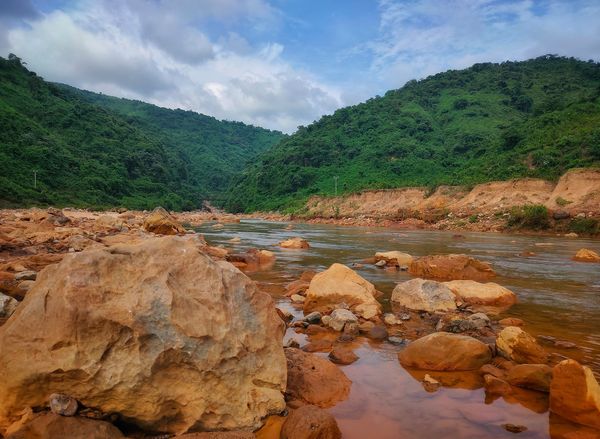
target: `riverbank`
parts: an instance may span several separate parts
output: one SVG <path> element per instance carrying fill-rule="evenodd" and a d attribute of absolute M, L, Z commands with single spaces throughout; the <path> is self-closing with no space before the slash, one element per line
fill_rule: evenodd
<path fill-rule="evenodd" d="M 524 179 L 484 183 L 471 188 L 460 186 L 442 186 L 432 190 L 420 187 L 383 190 L 372 190 L 336 197 L 323 197 L 315 196 L 309 199 L 303 209 L 292 218 L 316 224 L 327 224 L 373 226 L 416 229 L 488 232 L 525 232 L 592 235 L 600 233 L 600 169 L 573 169 L 564 174 L 556 184 L 540 179 Z M 523 210 L 524 206 L 536 206 L 541 212 L 527 224 L 527 212 Z"/>

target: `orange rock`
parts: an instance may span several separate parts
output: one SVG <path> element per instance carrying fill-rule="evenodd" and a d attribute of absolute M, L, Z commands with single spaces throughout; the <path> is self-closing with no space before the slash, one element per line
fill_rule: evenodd
<path fill-rule="evenodd" d="M 507 380 L 511 385 L 545 392 L 549 392 L 550 385 L 552 378 L 552 368 L 544 364 L 519 364 L 512 368 L 508 373 Z"/>
<path fill-rule="evenodd" d="M 282 248 L 295 249 L 307 249 L 310 247 L 309 243 L 305 240 L 299 237 L 295 237 L 281 242 L 279 244 Z"/>
<path fill-rule="evenodd" d="M 403 350 L 399 354 L 400 363 L 404 366 L 424 370 L 447 371 L 476 370 L 480 368 L 485 364 L 490 362 L 492 358 L 490 350 L 487 345 L 472 337 L 442 332 L 437 332 L 413 341 Z"/>
<path fill-rule="evenodd" d="M 512 389 L 509 383 L 501 379 L 487 373 L 484 377 L 484 381 L 486 393 L 494 395 L 507 395 L 512 393 Z"/>
<path fill-rule="evenodd" d="M 553 368 L 553 377 L 550 388 L 550 410 L 555 413 L 573 422 L 600 429 L 600 386 L 590 369 L 574 360 L 569 359 L 561 362 Z"/>
<path fill-rule="evenodd" d="M 144 229 L 150 232 L 163 235 L 170 235 L 185 234 L 186 232 L 185 228 L 180 224 L 162 207 L 158 207 L 145 218 L 143 225 Z"/>
<path fill-rule="evenodd" d="M 118 429 L 108 422 L 80 417 L 66 417 L 50 413 L 36 416 L 16 431 L 6 436 L 6 439 L 54 439 L 58 438 L 81 439 L 120 439 L 125 437 Z"/>
<path fill-rule="evenodd" d="M 44 406 L 51 393 L 66 393 L 84 405 L 107 413 L 116 413 L 145 429 L 162 432 L 183 433 L 192 427 L 200 429 L 253 429 L 259 427 L 265 415 L 283 410 L 286 372 L 282 341 L 284 327 L 268 294 L 260 292 L 252 281 L 226 262 L 215 262 L 201 251 L 195 240 L 187 237 L 161 237 L 146 240 L 136 245 L 121 245 L 69 254 L 58 264 L 50 266 L 40 272 L 34 285 L 13 315 L 0 330 L 0 429 L 6 428 L 24 408 Z"/>
<path fill-rule="evenodd" d="M 448 280 L 460 280 L 467 279 L 479 281 L 486 281 L 496 276 L 496 274 L 489 264 L 465 255 L 457 254 L 452 254 L 448 255 L 435 255 L 422 257 L 412 261 L 409 267 L 409 273 L 414 276 L 425 278 Z"/>
<path fill-rule="evenodd" d="M 503 329 L 497 337 L 496 344 L 499 354 L 508 359 L 518 363 L 537 364 L 542 364 L 547 362 L 548 358 L 548 354 L 537 342 L 533 337 L 518 327 L 510 326 Z"/>
<path fill-rule="evenodd" d="M 281 433 L 281 439 L 341 439 L 342 435 L 340 430 L 334 417 L 326 411 L 313 405 L 306 405 L 290 412 L 283 426 Z"/>
<path fill-rule="evenodd" d="M 351 382 L 339 368 L 330 362 L 318 356 L 304 352 L 295 348 L 286 348 L 285 353 L 287 360 L 288 373 L 286 394 L 289 400 L 298 400 L 324 408 L 331 407 L 337 403 L 346 399 L 350 390 Z"/>
<path fill-rule="evenodd" d="M 333 310 L 339 303 L 346 303 L 356 315 L 369 319 L 381 314 L 381 305 L 375 298 L 376 291 L 374 285 L 369 282 L 345 265 L 334 263 L 330 268 L 314 276 L 306 293 L 306 300 L 303 305 L 305 313 L 314 311 L 327 312 Z"/>
<path fill-rule="evenodd" d="M 596 252 L 588 249 L 582 248 L 576 254 L 573 258 L 573 260 L 580 262 L 584 262 L 599 263 L 600 261 L 600 255 Z"/>
<path fill-rule="evenodd" d="M 516 294 L 504 287 L 492 282 L 485 283 L 481 283 L 471 280 L 455 280 L 443 283 L 463 302 L 472 305 L 481 305 L 494 307 L 505 308 L 512 306 L 517 302 L 517 298 Z"/>

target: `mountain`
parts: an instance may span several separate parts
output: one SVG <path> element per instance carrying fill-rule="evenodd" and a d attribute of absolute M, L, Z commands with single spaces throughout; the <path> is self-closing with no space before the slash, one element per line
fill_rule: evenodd
<path fill-rule="evenodd" d="M 312 194 L 333 195 L 337 184 L 339 194 L 371 189 L 416 186 L 436 187 L 441 184 L 466 185 L 522 177 L 558 178 L 566 169 L 600 165 L 600 63 L 548 55 L 523 62 L 483 63 L 464 70 L 443 72 L 419 81 L 410 81 L 403 87 L 357 105 L 340 109 L 286 138 L 264 154 L 233 181 L 224 205 L 231 211 L 276 210 L 298 211 Z"/>
<path fill-rule="evenodd" d="M 17 56 L 11 55 L 8 59 L 0 58 L 0 207 L 46 204 L 97 207 L 121 206 L 143 209 L 161 205 L 174 210 L 199 208 L 204 200 L 219 201 L 232 176 L 240 172 L 246 164 L 285 136 L 281 133 L 235 122 L 224 121 L 189 111 L 166 109 L 142 102 L 117 98 L 80 90 L 65 85 L 49 83 L 26 68 Z"/>

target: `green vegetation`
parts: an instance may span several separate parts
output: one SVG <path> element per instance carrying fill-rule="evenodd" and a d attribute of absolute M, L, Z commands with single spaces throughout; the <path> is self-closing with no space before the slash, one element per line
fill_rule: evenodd
<path fill-rule="evenodd" d="M 569 231 L 574 232 L 580 234 L 586 234 L 591 235 L 600 234 L 600 223 L 597 219 L 589 218 L 574 218 L 569 224 Z"/>
<path fill-rule="evenodd" d="M 573 203 L 572 202 L 565 199 L 559 196 L 559 197 L 556 198 L 556 204 L 558 204 L 560 206 L 565 206 L 571 203 Z"/>
<path fill-rule="evenodd" d="M 512 228 L 519 229 L 541 230 L 546 229 L 550 226 L 549 213 L 546 207 L 542 205 L 524 205 L 526 206 L 516 207 L 511 210 L 508 220 L 508 226 Z"/>
<path fill-rule="evenodd" d="M 144 209 L 161 205 L 174 210 L 198 208 L 206 198 L 218 203 L 222 192 L 229 184 L 231 178 L 259 153 L 267 149 L 284 136 L 280 133 L 235 122 L 226 122 L 188 111 L 164 109 L 145 103 L 101 95 L 47 82 L 23 66 L 19 58 L 11 54 L 8 59 L 0 58 L 0 207 L 40 205 L 69 205 L 87 207 L 106 207 L 121 206 Z M 37 187 L 34 187 L 34 171 L 37 171 Z"/>
<path fill-rule="evenodd" d="M 298 131 L 269 150 L 235 179 L 225 204 L 232 211 L 274 210 L 293 211 L 300 208 L 310 195 L 334 195 L 334 175 L 339 177 L 338 187 L 342 194 L 370 189 L 416 186 L 434 188 L 441 184 L 471 185 L 487 181 L 524 177 L 556 178 L 570 168 L 600 165 L 600 64 L 553 56 L 547 56 L 523 62 L 483 63 L 461 71 L 449 71 L 418 81 L 411 81 L 399 90 L 394 90 L 361 104 L 341 109 Z"/>

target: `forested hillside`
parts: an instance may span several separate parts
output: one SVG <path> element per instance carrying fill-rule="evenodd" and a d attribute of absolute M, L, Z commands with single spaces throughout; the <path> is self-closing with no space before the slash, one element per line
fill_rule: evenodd
<path fill-rule="evenodd" d="M 241 170 L 247 162 L 282 138 L 283 134 L 235 122 L 228 122 L 188 111 L 165 109 L 141 102 L 114 98 L 47 82 L 29 70 L 13 55 L 8 59 L 0 58 L 0 206 L 27 206 L 37 204 L 69 205 L 91 207 L 111 207 L 150 208 L 160 204 L 174 210 L 198 208 L 205 199 L 218 200 L 233 175 Z M 34 182 L 34 170 L 38 178 Z"/>
<path fill-rule="evenodd" d="M 358 105 L 340 109 L 292 135 L 267 152 L 236 179 L 229 192 L 226 206 L 233 211 L 296 209 L 312 194 L 334 194 L 334 177 L 338 177 L 339 193 L 355 192 L 362 189 L 422 186 L 433 188 L 441 184 L 469 185 L 481 182 L 531 176 L 554 179 L 570 168 L 600 165 L 600 64 L 570 58 L 546 56 L 527 61 L 477 64 L 466 70 L 444 72 L 419 81 L 411 81 L 401 88 Z"/>

